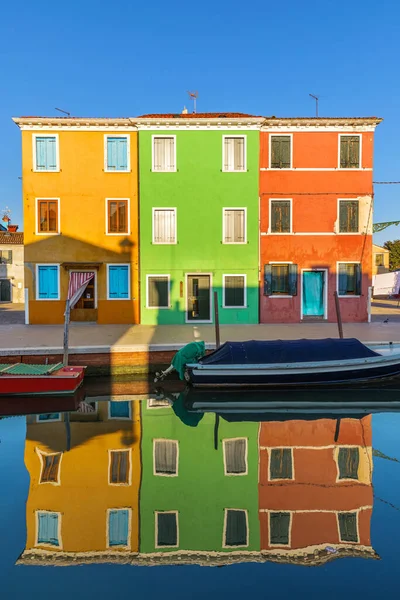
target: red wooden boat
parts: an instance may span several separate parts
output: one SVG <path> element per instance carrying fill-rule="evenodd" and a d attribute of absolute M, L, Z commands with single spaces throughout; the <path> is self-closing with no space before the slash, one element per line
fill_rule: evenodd
<path fill-rule="evenodd" d="M 50 365 L 36 365 L 21 363 L 14 364 L 0 364 L 0 396 L 6 396 L 15 395 L 22 396 L 45 395 L 49 394 L 54 395 L 69 395 L 73 394 L 81 384 L 83 380 L 86 366 L 65 366 L 61 363 Z"/>

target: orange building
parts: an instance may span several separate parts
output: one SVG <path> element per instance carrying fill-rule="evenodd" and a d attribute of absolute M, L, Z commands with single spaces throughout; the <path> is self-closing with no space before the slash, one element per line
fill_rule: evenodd
<path fill-rule="evenodd" d="M 273 118 L 265 119 L 260 135 L 260 263 L 262 285 L 260 292 L 260 322 L 298 322 L 304 320 L 336 321 L 334 291 L 338 292 L 343 321 L 368 321 L 368 297 L 371 284 L 373 203 L 373 140 L 375 128 L 382 120 L 377 118 Z"/>
<path fill-rule="evenodd" d="M 282 422 L 267 422 L 261 424 L 259 443 L 260 458 L 259 487 L 259 502 L 261 550 L 273 556 L 277 554 L 286 556 L 288 560 L 310 556 L 319 562 L 342 554 L 368 557 L 376 555 L 371 546 L 370 526 L 373 504 L 372 473 L 372 448 L 371 415 L 360 418 L 344 418 L 339 421 L 327 418 L 312 420 L 290 420 Z"/>

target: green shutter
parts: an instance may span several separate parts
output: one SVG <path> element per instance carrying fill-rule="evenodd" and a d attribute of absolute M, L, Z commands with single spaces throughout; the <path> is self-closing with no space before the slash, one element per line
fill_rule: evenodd
<path fill-rule="evenodd" d="M 272 265 L 266 264 L 264 266 L 264 296 L 268 296 L 272 294 Z"/>
<path fill-rule="evenodd" d="M 290 201 L 271 201 L 271 232 L 278 233 L 290 233 Z"/>
<path fill-rule="evenodd" d="M 355 268 L 355 273 L 356 281 L 355 294 L 357 295 L 361 295 L 362 291 L 362 276 L 361 265 L 356 263 Z"/>
<path fill-rule="evenodd" d="M 291 168 L 291 140 L 290 136 L 271 136 L 271 168 Z"/>
<path fill-rule="evenodd" d="M 285 136 L 281 138 L 281 168 L 290 168 L 291 166 L 291 139 L 289 136 Z"/>
<path fill-rule="evenodd" d="M 280 168 L 280 138 L 277 136 L 271 136 L 271 168 Z"/>
<path fill-rule="evenodd" d="M 290 515 L 289 513 L 281 512 L 274 513 L 270 513 L 270 543 L 278 545 L 289 545 L 289 537 Z"/>
<path fill-rule="evenodd" d="M 271 450 L 270 461 L 270 476 L 271 480 L 278 479 L 292 479 L 292 454 L 290 448 L 276 448 Z"/>
<path fill-rule="evenodd" d="M 244 276 L 225 276 L 224 281 L 225 307 L 244 307 L 245 298 L 244 281 Z"/>
<path fill-rule="evenodd" d="M 354 448 L 339 448 L 338 460 L 339 472 L 339 479 L 358 479 L 359 455 L 359 448 L 358 447 Z"/>
<path fill-rule="evenodd" d="M 289 264 L 289 294 L 293 296 L 297 296 L 297 264 Z"/>
<path fill-rule="evenodd" d="M 347 168 L 348 164 L 349 146 L 349 141 L 348 136 L 344 137 L 342 136 L 340 139 L 340 167 L 343 168 Z"/>
<path fill-rule="evenodd" d="M 357 523 L 357 513 L 339 513 L 338 515 L 340 535 L 340 542 L 358 542 Z"/>
<path fill-rule="evenodd" d="M 340 168 L 360 168 L 360 136 L 341 136 L 340 141 Z"/>

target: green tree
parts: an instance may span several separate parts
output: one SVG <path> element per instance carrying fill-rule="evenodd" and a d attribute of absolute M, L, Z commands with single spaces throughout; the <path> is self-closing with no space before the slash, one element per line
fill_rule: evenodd
<path fill-rule="evenodd" d="M 396 240 L 392 241 L 386 241 L 383 247 L 390 251 L 389 260 L 389 264 L 390 270 L 400 269 L 400 240 Z"/>

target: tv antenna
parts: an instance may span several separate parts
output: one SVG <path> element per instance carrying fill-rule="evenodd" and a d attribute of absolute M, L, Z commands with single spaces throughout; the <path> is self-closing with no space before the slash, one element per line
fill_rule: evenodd
<path fill-rule="evenodd" d="M 55 107 L 55 111 L 56 110 L 67 115 L 69 118 L 71 114 L 72 113 L 63 110 L 59 108 Z"/>
<path fill-rule="evenodd" d="M 196 113 L 196 103 L 198 96 L 198 91 L 193 91 L 195 92 L 188 91 L 189 98 L 193 100 L 194 105 L 194 109 L 193 112 Z"/>
<path fill-rule="evenodd" d="M 320 116 L 318 114 L 318 108 L 319 96 L 314 95 L 310 93 L 309 96 L 313 98 L 314 100 L 315 98 L 316 104 L 316 117 Z"/>

